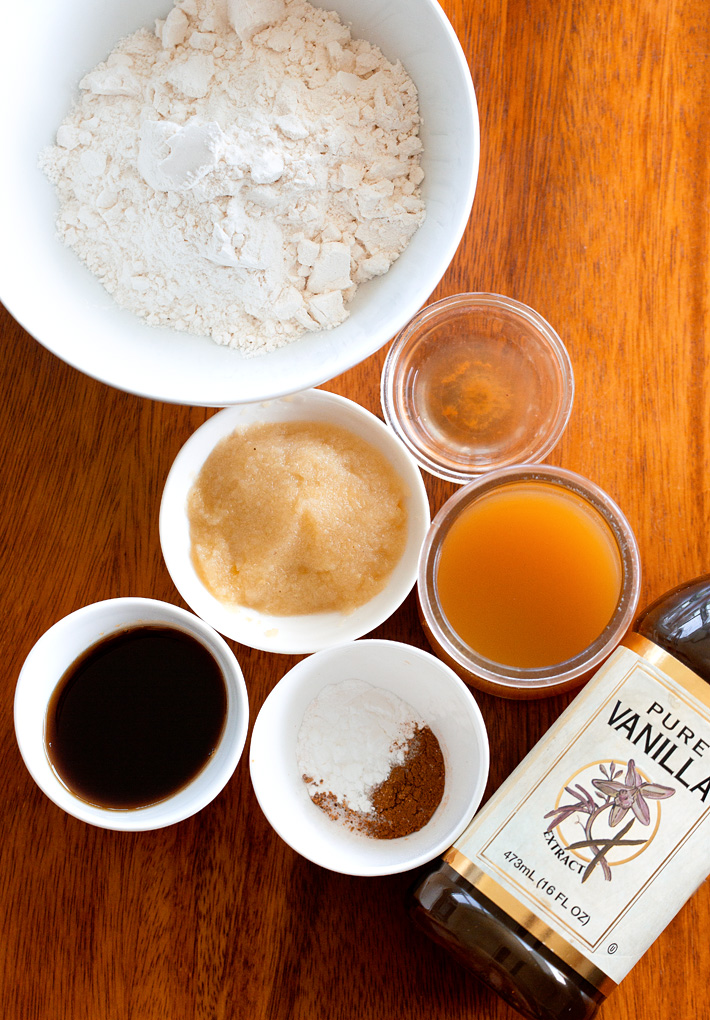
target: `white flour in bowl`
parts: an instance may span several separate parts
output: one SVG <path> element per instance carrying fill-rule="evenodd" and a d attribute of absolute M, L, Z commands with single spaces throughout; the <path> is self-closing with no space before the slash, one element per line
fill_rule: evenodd
<path fill-rule="evenodd" d="M 153 33 L 142 29 L 119 43 L 106 61 L 82 78 L 80 100 L 58 130 L 56 143 L 41 154 L 41 165 L 56 187 L 60 202 L 58 232 L 120 304 L 152 323 L 207 336 L 250 354 L 276 349 L 308 331 L 333 327 L 345 320 L 356 286 L 388 270 L 424 218 L 417 93 L 402 65 L 389 63 L 376 46 L 353 38 L 334 12 L 321 11 L 304 0 L 214 0 L 181 0 Z"/>

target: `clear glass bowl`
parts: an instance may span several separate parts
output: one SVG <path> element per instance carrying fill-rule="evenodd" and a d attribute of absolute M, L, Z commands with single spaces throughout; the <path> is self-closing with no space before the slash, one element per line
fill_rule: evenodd
<path fill-rule="evenodd" d="M 570 417 L 574 391 L 573 372 L 568 352 L 556 332 L 537 312 L 517 301 L 497 294 L 467 293 L 446 298 L 422 309 L 395 338 L 386 358 L 381 379 L 381 401 L 386 421 L 426 471 L 444 479 L 462 484 L 488 471 L 515 464 L 536 463 L 544 459 L 558 442 Z"/>
<path fill-rule="evenodd" d="M 546 466 L 518 466 L 493 472 L 464 486 L 447 501 L 434 518 L 421 551 L 418 578 L 419 609 L 423 626 L 433 650 L 471 686 L 507 698 L 535 698 L 556 694 L 581 685 L 613 650 L 631 625 L 637 608 L 640 585 L 640 563 L 637 542 L 628 522 L 616 503 L 594 483 L 568 470 Z M 580 509 L 581 513 L 592 517 L 614 557 L 617 553 L 620 578 L 618 599 L 608 623 L 587 647 L 563 661 L 532 667 L 513 666 L 494 661 L 472 648 L 455 630 L 443 609 L 438 586 L 438 575 L 442 547 L 454 524 L 479 500 L 505 488 L 510 490 L 532 485 L 550 491 L 549 486 L 560 487 Z M 467 565 L 466 593 L 478 583 L 474 562 Z M 565 603 L 561 601 L 559 618 L 565 627 L 565 619 L 573 620 Z M 513 592 L 510 601 L 510 614 L 523 612 Z M 506 570 L 506 548 L 500 547 L 500 571 Z"/>

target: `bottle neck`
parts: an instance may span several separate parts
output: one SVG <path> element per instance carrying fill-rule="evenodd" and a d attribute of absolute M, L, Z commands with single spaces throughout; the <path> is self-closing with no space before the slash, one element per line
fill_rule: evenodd
<path fill-rule="evenodd" d="M 635 631 L 664 650 L 710 684 L 710 575 L 705 575 L 686 582 L 667 592 L 644 610 L 636 621 Z"/>
<path fill-rule="evenodd" d="M 704 703 L 708 703 L 710 692 L 708 684 L 702 677 L 665 649 L 658 644 L 634 631 L 627 634 L 620 644 L 630 649 L 671 678 L 679 683 L 686 689 Z"/>

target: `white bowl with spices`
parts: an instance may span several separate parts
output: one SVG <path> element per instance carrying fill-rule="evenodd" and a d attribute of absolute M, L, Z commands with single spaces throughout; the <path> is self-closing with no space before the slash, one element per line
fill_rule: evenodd
<path fill-rule="evenodd" d="M 406 644 L 383 640 L 362 640 L 323 650 L 301 661 L 281 679 L 264 702 L 254 725 L 249 754 L 252 784 L 262 810 L 277 834 L 302 856 L 327 869 L 349 875 L 376 876 L 409 871 L 443 853 L 466 827 L 483 797 L 489 770 L 489 748 L 485 724 L 472 694 L 452 670 L 428 652 Z M 430 782 L 440 776 L 429 745 L 418 760 L 415 778 L 407 780 L 393 771 L 402 759 L 392 756 L 390 773 L 385 765 L 379 784 L 371 769 L 376 730 L 387 726 L 407 736 L 413 722 L 422 733 L 428 728 L 440 747 L 443 766 L 443 795 L 426 824 L 404 836 L 397 833 L 409 827 L 401 823 L 409 813 L 407 806 L 395 817 L 387 800 L 376 799 L 386 783 L 400 799 L 427 799 Z M 330 775 L 306 775 L 314 761 L 329 763 Z M 342 790 L 346 788 L 357 815 L 343 810 Z M 363 811 L 361 797 L 369 797 L 372 807 Z M 338 725 L 328 730 L 328 713 Z M 387 823 L 394 818 L 393 827 L 387 836 Z M 325 796 L 311 798 L 318 788 Z"/>
<path fill-rule="evenodd" d="M 320 384 L 367 358 L 395 335 L 437 285 L 454 256 L 470 214 L 478 173 L 480 142 L 476 101 L 467 61 L 453 29 L 436 0 L 328 0 L 319 6 L 336 12 L 355 38 L 377 45 L 392 66 L 400 61 L 416 86 L 421 124 L 421 196 L 427 215 L 387 273 L 374 247 L 365 249 L 369 267 L 359 268 L 355 297 L 342 285 L 351 315 L 340 324 L 305 334 L 297 341 L 252 358 L 209 339 L 192 306 L 192 291 L 204 301 L 203 273 L 225 280 L 233 270 L 265 274 L 269 252 L 285 250 L 260 234 L 247 252 L 240 249 L 244 233 L 225 207 L 239 195 L 241 183 L 266 190 L 260 201 L 267 217 L 282 154 L 271 152 L 274 140 L 297 150 L 303 130 L 294 111 L 263 113 L 270 133 L 264 153 L 249 150 L 249 168 L 215 195 L 212 178 L 223 171 L 235 122 L 223 114 L 230 95 L 210 91 L 228 72 L 224 51 L 238 46 L 234 31 L 224 44 L 221 13 L 209 32 L 194 16 L 195 5 L 184 3 L 158 43 L 178 56 L 155 80 L 144 75 L 146 48 L 111 54 L 119 42 L 143 28 L 150 35 L 171 10 L 168 2 L 129 0 L 100 5 L 84 0 L 61 5 L 39 0 L 7 10 L 0 74 L 13 101 L 2 110 L 3 133 L 13 144 L 0 169 L 0 204 L 3 226 L 2 302 L 29 333 L 57 356 L 90 376 L 129 392 L 179 404 L 219 406 L 274 397 Z M 87 81 L 95 116 L 113 103 L 106 131 L 89 114 L 62 134 L 59 148 L 78 161 L 70 175 L 77 197 L 57 234 L 58 201 L 53 185 L 38 166 L 40 153 L 55 143 L 59 129 L 79 95 L 79 81 Z M 147 201 L 139 201 L 133 185 L 140 179 L 136 161 L 115 181 L 118 163 L 139 147 L 148 200 L 167 194 L 177 208 L 197 186 L 205 191 L 196 217 L 180 215 L 166 231 L 167 243 L 146 244 L 132 254 L 120 247 L 137 233 L 155 235 Z M 359 78 L 364 89 L 376 90 L 367 62 L 353 69 L 331 67 L 335 120 Z M 349 189 L 353 160 L 345 160 L 344 176 L 328 164 L 326 188 L 306 178 L 300 228 L 306 229 L 310 212 L 333 181 Z M 369 229 L 372 203 L 379 202 L 394 178 L 385 166 L 373 190 L 358 189 L 353 198 L 358 231 Z M 327 280 L 311 288 L 322 323 L 333 322 L 333 296 L 341 293 L 337 269 L 322 264 Z M 254 320 L 267 308 L 294 324 L 298 302 L 289 284 L 276 292 L 272 285 Z M 175 285 L 153 260 L 169 249 L 179 258 L 198 247 L 200 257 Z M 117 295 L 125 288 L 127 297 L 121 307 L 62 239 L 87 229 L 87 261 Z M 333 217 L 324 218 L 317 239 L 338 262 L 347 247 L 356 262 L 360 253 L 332 231 Z M 372 112 L 387 119 L 398 106 L 378 95 L 363 97 L 362 127 Z M 339 152 L 343 123 L 329 126 L 318 146 Z M 253 102 L 240 103 L 245 112 L 266 94 L 284 94 L 279 83 L 252 89 Z M 317 44 L 323 61 L 342 60 L 336 40 Z M 399 217 L 411 196 L 404 191 L 397 209 L 382 217 L 383 231 Z M 179 164 L 172 175 L 153 164 L 166 158 L 168 142 Z M 208 311 L 227 307 L 234 291 L 215 285 L 225 300 L 210 301 Z M 318 83 L 311 77 L 295 84 L 307 100 Z M 288 53 L 289 46 L 274 38 L 268 58 Z M 128 144 L 127 129 L 140 123 L 149 129 Z M 231 339 L 252 349 L 254 340 L 239 329 Z M 177 301 L 167 325 L 161 318 L 173 293 Z M 100 230 L 107 234 L 101 251 L 93 246 Z M 216 10 L 239 9 L 239 4 L 215 3 Z M 202 215 L 220 207 L 213 225 Z M 108 71 L 93 71 L 112 54 Z M 307 251 L 298 266 L 312 268 Z M 369 159 L 367 174 L 384 160 Z M 272 125 L 281 117 L 281 135 Z M 143 105 L 132 112 L 136 96 Z"/>
<path fill-rule="evenodd" d="M 413 588 L 417 574 L 419 553 L 431 520 L 428 499 L 418 466 L 406 448 L 382 422 L 359 404 L 327 391 L 313 389 L 278 400 L 228 407 L 213 416 L 193 434 L 178 454 L 166 480 L 160 510 L 160 541 L 165 563 L 178 591 L 195 613 L 222 634 L 242 644 L 269 652 L 303 654 L 364 636 L 391 616 Z M 367 457 L 371 475 L 363 470 L 361 457 Z M 379 529 L 370 544 L 369 527 Z"/>

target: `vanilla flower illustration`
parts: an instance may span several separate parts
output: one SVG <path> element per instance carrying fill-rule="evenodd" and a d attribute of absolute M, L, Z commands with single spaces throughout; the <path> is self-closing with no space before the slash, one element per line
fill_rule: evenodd
<path fill-rule="evenodd" d="M 672 788 L 648 782 L 642 779 L 636 769 L 634 760 L 630 759 L 628 763 L 625 781 L 593 779 L 591 784 L 612 800 L 612 805 L 608 820 L 610 827 L 618 826 L 630 809 L 636 818 L 644 825 L 650 824 L 650 810 L 646 800 L 659 800 L 671 797 L 675 792 Z"/>
<path fill-rule="evenodd" d="M 644 780 L 636 769 L 634 759 L 627 761 L 625 780 L 621 781 L 624 768 L 617 768 L 615 762 L 598 765 L 604 779 L 591 779 L 597 800 L 580 784 L 564 787 L 565 792 L 573 799 L 544 814 L 544 818 L 550 820 L 546 831 L 550 832 L 575 815 L 583 830 L 585 838 L 566 844 L 569 851 L 586 850 L 593 854 L 584 871 L 581 881 L 585 883 L 599 864 L 606 881 L 611 881 L 612 871 L 606 857 L 613 850 L 641 846 L 648 842 L 648 837 L 641 839 L 627 838 L 636 820 L 648 827 L 651 815 L 647 800 L 659 800 L 671 797 L 675 790 Z M 610 829 L 618 827 L 630 810 L 634 817 L 612 835 L 593 832 L 597 819 L 608 812 L 607 824 Z"/>

